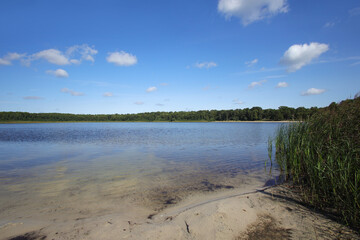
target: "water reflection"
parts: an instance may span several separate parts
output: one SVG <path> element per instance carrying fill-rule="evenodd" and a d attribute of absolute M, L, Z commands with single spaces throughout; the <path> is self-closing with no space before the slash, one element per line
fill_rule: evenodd
<path fill-rule="evenodd" d="M 17 203 L 32 206 L 34 201 L 45 205 L 54 206 L 51 202 L 62 201 L 64 205 L 83 200 L 92 206 L 99 198 L 103 204 L 111 205 L 113 201 L 124 199 L 158 210 L 177 202 L 196 192 L 207 192 L 240 188 L 248 183 L 263 185 L 270 178 L 264 171 L 264 162 L 267 157 L 267 138 L 273 135 L 279 124 L 275 123 L 58 123 L 54 124 L 30 124 L 0 125 L 0 202 L 3 210 Z"/>

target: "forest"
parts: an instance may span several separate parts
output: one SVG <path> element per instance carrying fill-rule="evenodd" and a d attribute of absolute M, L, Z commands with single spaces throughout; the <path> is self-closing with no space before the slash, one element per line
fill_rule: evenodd
<path fill-rule="evenodd" d="M 259 107 L 229 110 L 211 110 L 189 111 L 167 112 L 149 112 L 133 114 L 78 114 L 56 113 L 39 113 L 17 112 L 0 112 L 0 122 L 15 122 L 19 121 L 40 122 L 70 122 L 83 121 L 106 122 L 116 121 L 121 122 L 134 122 L 138 121 L 145 122 L 163 121 L 168 122 L 174 122 L 178 121 L 182 122 L 187 121 L 282 121 L 286 120 L 293 121 L 302 121 L 307 119 L 320 110 L 317 107 L 307 108 L 302 107 L 294 108 L 282 106 L 277 109 L 263 109 Z"/>

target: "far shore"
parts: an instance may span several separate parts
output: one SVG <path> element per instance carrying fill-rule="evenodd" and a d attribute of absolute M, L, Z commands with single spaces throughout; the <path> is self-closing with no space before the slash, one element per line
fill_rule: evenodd
<path fill-rule="evenodd" d="M 258 120 L 254 121 L 213 121 L 216 122 L 226 122 L 241 123 L 241 122 L 244 123 L 283 123 L 298 122 L 302 122 L 300 121 L 284 120 L 278 121 L 268 120 L 270 121 L 262 120 Z"/>
<path fill-rule="evenodd" d="M 264 120 L 256 121 L 202 121 L 198 120 L 200 121 L 0 121 L 0 124 L 24 124 L 45 123 L 285 123 L 298 122 L 302 122 L 300 121 L 293 121 L 289 120 L 275 121 L 268 121 Z"/>

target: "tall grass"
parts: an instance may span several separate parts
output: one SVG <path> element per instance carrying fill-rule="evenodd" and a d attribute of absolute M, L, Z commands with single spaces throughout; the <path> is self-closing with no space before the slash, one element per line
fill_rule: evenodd
<path fill-rule="evenodd" d="M 276 160 L 281 170 L 285 175 L 293 180 L 295 184 L 299 185 L 306 200 L 315 206 L 323 209 L 334 210 L 342 219 L 346 223 L 360 230 L 360 98 L 344 101 L 339 104 L 332 103 L 329 107 L 323 109 L 308 120 L 304 122 L 284 125 L 279 128 L 275 138 Z"/>
<path fill-rule="evenodd" d="M 273 149 L 273 141 L 271 137 L 269 137 L 268 140 L 268 155 L 270 162 L 270 163 L 272 167 L 272 163 Z M 266 167 L 267 161 L 266 159 L 265 163 L 265 167 Z"/>

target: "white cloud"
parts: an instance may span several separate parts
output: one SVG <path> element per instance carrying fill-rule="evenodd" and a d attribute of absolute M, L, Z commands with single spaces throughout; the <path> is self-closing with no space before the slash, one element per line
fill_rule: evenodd
<path fill-rule="evenodd" d="M 253 70 L 249 71 L 249 70 L 242 72 L 241 72 L 236 73 L 240 75 L 251 74 L 255 74 L 259 73 L 272 72 L 282 71 L 286 68 L 282 67 L 272 68 L 268 68 L 262 67 L 262 68 L 257 70 Z"/>
<path fill-rule="evenodd" d="M 166 83 L 160 83 L 161 86 L 168 86 L 170 84 Z"/>
<path fill-rule="evenodd" d="M 327 63 L 342 62 L 347 61 L 360 60 L 360 56 L 350 56 L 352 57 L 339 58 L 325 59 L 317 61 L 317 63 Z"/>
<path fill-rule="evenodd" d="M 59 50 L 55 49 L 48 49 L 40 51 L 30 55 L 15 53 L 9 53 L 2 58 L 0 58 L 0 65 L 11 65 L 13 60 L 21 60 L 22 63 L 27 66 L 30 66 L 31 62 L 36 60 L 43 59 L 50 63 L 57 65 L 80 64 L 84 60 L 94 62 L 94 56 L 99 52 L 93 47 L 91 47 L 86 44 L 81 45 L 75 45 L 67 49 L 65 54 Z"/>
<path fill-rule="evenodd" d="M 298 45 L 298 44 L 293 45 L 285 52 L 283 57 L 280 62 L 284 65 L 287 66 L 287 71 L 290 72 L 294 72 L 300 69 L 304 66 L 310 64 L 313 59 L 317 58 L 322 54 L 329 50 L 329 46 L 328 44 L 324 44 L 313 42 L 309 44 Z"/>
<path fill-rule="evenodd" d="M 360 61 L 359 61 L 357 62 L 356 62 L 350 65 L 351 66 L 353 66 L 360 65 Z"/>
<path fill-rule="evenodd" d="M 69 93 L 73 96 L 84 96 L 84 93 L 80 92 L 72 91 Z"/>
<path fill-rule="evenodd" d="M 265 79 L 274 79 L 286 77 L 288 75 L 273 75 L 265 77 Z"/>
<path fill-rule="evenodd" d="M 287 0 L 219 0 L 218 5 L 218 11 L 223 14 L 224 14 L 226 18 L 230 18 L 233 16 L 237 17 L 241 19 L 243 25 L 247 25 L 251 23 L 262 19 L 271 17 L 280 13 L 284 13 L 288 12 L 288 7 Z"/>
<path fill-rule="evenodd" d="M 75 59 L 70 59 L 70 62 L 73 64 L 80 64 L 81 62 L 81 60 Z"/>
<path fill-rule="evenodd" d="M 324 93 L 327 90 L 323 89 L 309 88 L 311 89 L 309 89 L 301 94 L 302 96 L 317 95 Z"/>
<path fill-rule="evenodd" d="M 58 65 L 66 65 L 70 64 L 70 62 L 66 56 L 64 56 L 62 52 L 56 49 L 48 49 L 36 53 L 31 56 L 29 60 L 30 61 L 36 60 L 39 59 L 44 59 L 50 63 Z"/>
<path fill-rule="evenodd" d="M 286 82 L 279 82 L 276 87 L 279 88 L 285 88 L 289 86 L 290 85 Z"/>
<path fill-rule="evenodd" d="M 94 56 L 99 52 L 93 47 L 91 47 L 86 44 L 82 44 L 84 45 L 75 45 L 71 47 L 68 48 L 66 52 L 66 57 L 67 55 L 69 59 L 71 57 L 73 58 L 69 61 L 74 64 L 79 64 L 83 61 L 82 60 L 94 62 L 95 61 Z M 78 57 L 78 59 L 74 58 L 72 57 Z"/>
<path fill-rule="evenodd" d="M 4 58 L 0 58 L 0 65 L 11 65 L 12 64 L 11 61 Z"/>
<path fill-rule="evenodd" d="M 160 103 L 159 103 L 155 105 L 161 107 L 165 105 Z"/>
<path fill-rule="evenodd" d="M 350 10 L 349 11 L 350 16 L 353 16 L 360 15 L 360 7 L 356 7 L 358 8 L 354 8 Z"/>
<path fill-rule="evenodd" d="M 23 59 L 23 63 L 28 67 L 32 62 L 36 60 L 43 59 L 50 63 L 58 65 L 79 64 L 84 60 L 94 62 L 94 56 L 99 52 L 93 47 L 91 47 L 86 44 L 81 45 L 75 45 L 70 47 L 66 49 L 65 55 L 62 51 L 55 49 L 49 49 L 37 52 L 29 56 L 25 59 Z"/>
<path fill-rule="evenodd" d="M 153 86 L 154 87 L 148 87 L 150 88 L 146 89 L 146 93 L 147 92 L 150 93 L 148 92 L 153 92 L 157 90 L 157 88 Z"/>
<path fill-rule="evenodd" d="M 255 65 L 257 62 L 258 64 L 258 59 L 253 59 L 255 60 L 245 62 L 245 64 L 248 66 L 246 67 L 251 67 Z"/>
<path fill-rule="evenodd" d="M 253 88 L 257 86 L 261 86 L 266 82 L 268 81 L 265 79 L 257 82 L 252 82 L 249 86 L 249 88 Z"/>
<path fill-rule="evenodd" d="M 232 102 L 237 105 L 241 105 L 245 103 L 244 102 L 239 100 L 240 99 L 234 99 Z"/>
<path fill-rule="evenodd" d="M 25 100 L 40 100 L 44 98 L 37 96 L 36 96 L 26 96 L 22 98 Z"/>
<path fill-rule="evenodd" d="M 72 96 L 82 96 L 85 95 L 81 92 L 78 92 L 71 90 L 67 88 L 63 88 L 62 87 L 61 92 L 66 93 L 68 93 Z"/>
<path fill-rule="evenodd" d="M 111 92 L 107 92 L 103 93 L 103 96 L 106 97 L 112 97 L 113 95 L 113 93 Z"/>
<path fill-rule="evenodd" d="M 108 53 L 109 55 L 106 59 L 109 63 L 113 63 L 118 66 L 128 66 L 135 65 L 137 62 L 137 57 L 131 54 L 122 51 L 120 52 L 116 52 Z"/>
<path fill-rule="evenodd" d="M 58 70 L 53 71 L 55 70 L 49 70 L 45 72 L 52 75 L 53 75 L 59 78 L 65 78 L 69 77 L 68 73 L 65 70 L 61 69 L 56 69 Z"/>
<path fill-rule="evenodd" d="M 10 53 L 8 53 L 5 58 L 6 58 L 12 61 L 13 60 L 18 60 L 24 57 L 26 54 Z"/>
<path fill-rule="evenodd" d="M 324 26 L 324 28 L 330 28 L 335 26 L 335 22 L 327 22 Z"/>
<path fill-rule="evenodd" d="M 12 63 L 12 61 L 16 60 L 20 60 L 25 57 L 26 54 L 13 53 L 9 53 L 2 58 L 0 58 L 0 65 L 11 65 Z"/>
<path fill-rule="evenodd" d="M 208 69 L 214 67 L 215 67 L 218 65 L 214 62 L 203 62 L 199 63 L 195 63 L 195 64 L 194 66 L 201 69 L 201 68 L 205 68 Z"/>
<path fill-rule="evenodd" d="M 143 105 L 145 103 L 141 101 L 138 101 L 133 104 L 139 105 Z"/>

